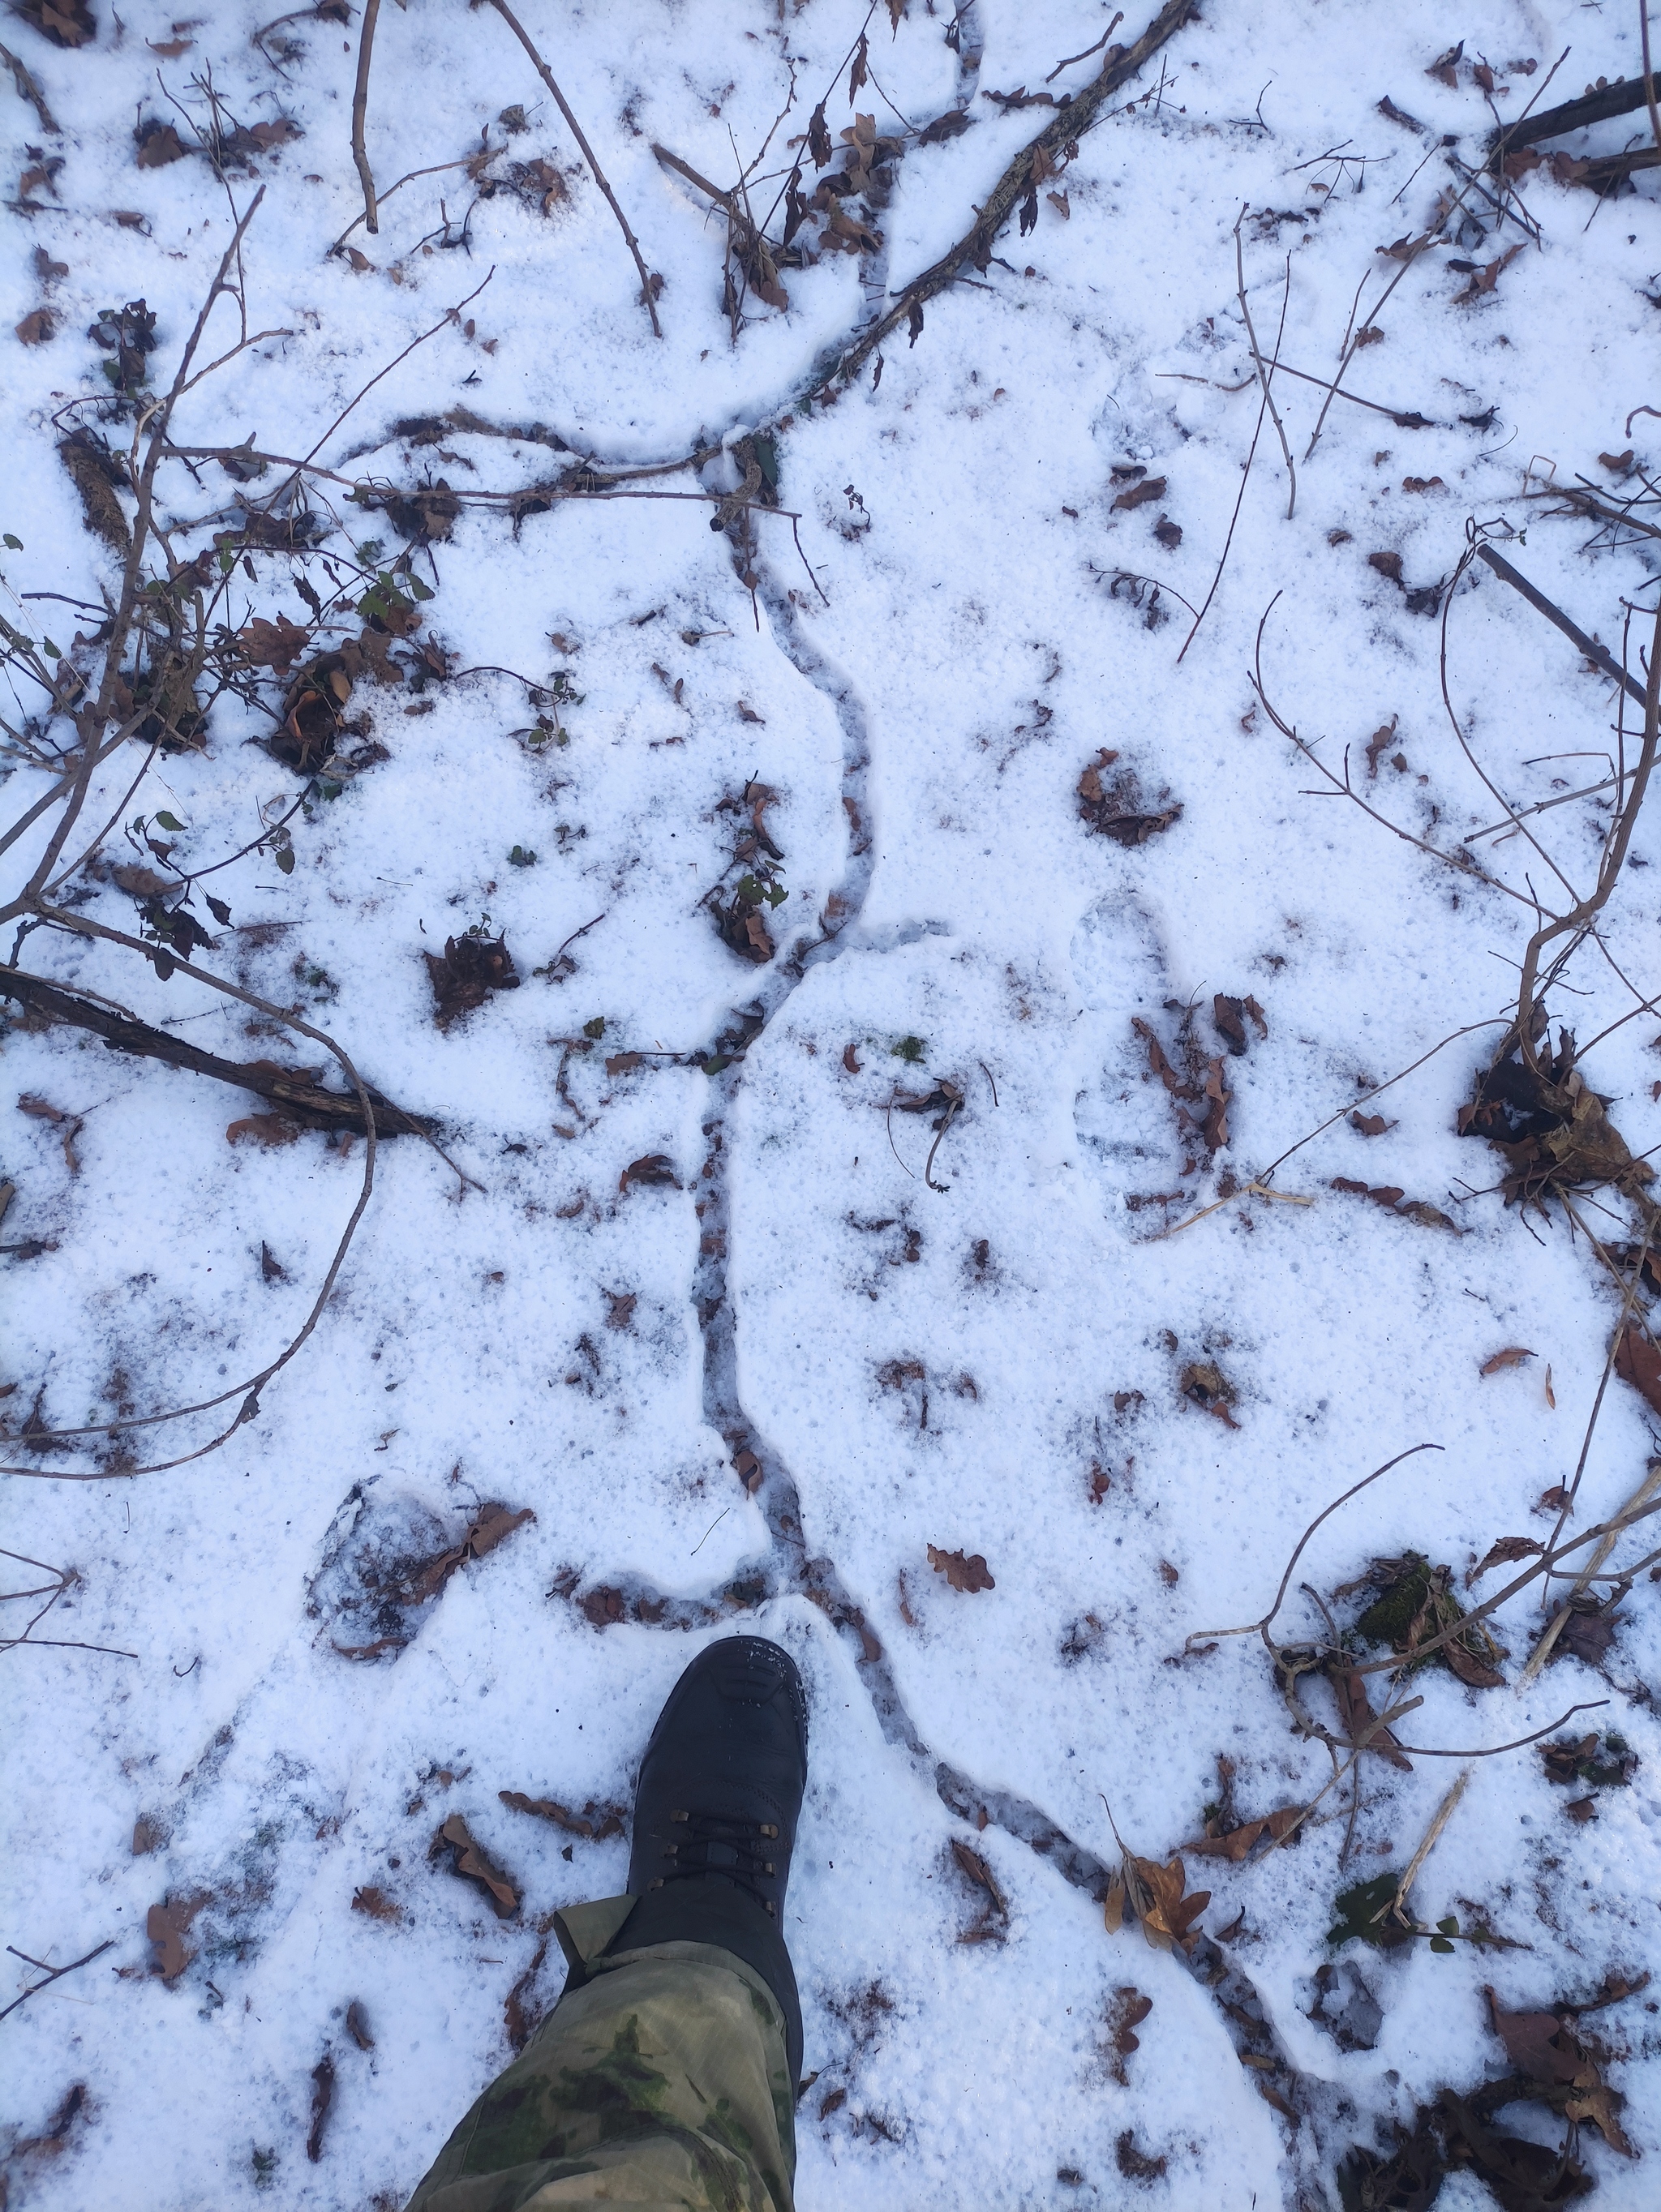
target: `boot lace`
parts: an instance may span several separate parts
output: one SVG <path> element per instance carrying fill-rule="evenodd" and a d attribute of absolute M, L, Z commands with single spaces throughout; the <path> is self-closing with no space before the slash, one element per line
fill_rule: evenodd
<path fill-rule="evenodd" d="M 666 1871 L 650 1886 L 655 1888 L 674 1881 L 721 1875 L 752 1897 L 770 1916 L 776 1913 L 775 1905 L 757 1887 L 759 1879 L 775 1874 L 775 1862 L 768 1854 L 769 1847 L 776 1843 L 780 1832 L 777 1825 L 692 1810 L 681 1810 L 670 1813 L 676 1838 L 666 1846 L 663 1856 L 671 1863 Z"/>

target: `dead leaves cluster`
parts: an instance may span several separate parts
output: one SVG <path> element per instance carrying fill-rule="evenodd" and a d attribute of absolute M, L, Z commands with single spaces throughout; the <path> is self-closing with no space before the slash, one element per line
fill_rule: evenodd
<path fill-rule="evenodd" d="M 1478 1074 L 1471 1099 L 1457 1109 L 1457 1133 L 1487 1139 L 1506 1164 L 1501 1188 L 1507 1206 L 1514 1201 L 1542 1206 L 1551 1195 L 1611 1188 L 1630 1196 L 1653 1180 L 1654 1170 L 1646 1161 L 1634 1158 L 1606 1112 L 1610 1100 L 1590 1091 L 1575 1063 L 1575 1040 L 1563 1030 L 1554 1054 L 1546 1042 L 1544 1016 L 1539 1016 L 1538 1072 L 1526 1064 L 1518 1042 Z"/>
<path fill-rule="evenodd" d="M 1117 775 L 1104 781 L 1103 771 L 1114 766 L 1119 759 L 1118 752 L 1102 747 L 1095 762 L 1083 769 L 1077 784 L 1080 817 L 1094 831 L 1129 849 L 1170 829 L 1182 817 L 1181 803 L 1171 802 L 1169 790 L 1162 790 L 1158 804 L 1149 808 L 1143 800 L 1139 781 L 1133 769 L 1122 769 Z"/>
<path fill-rule="evenodd" d="M 435 1021 L 440 1030 L 447 1030 L 463 1015 L 482 1006 L 495 991 L 518 988 L 520 981 L 502 933 L 493 940 L 480 931 L 470 931 L 462 936 L 447 938 L 442 956 L 423 952 L 435 1002 Z"/>
<path fill-rule="evenodd" d="M 1197 1002 L 1166 1001 L 1166 1010 L 1179 1015 L 1173 1046 L 1177 1065 L 1151 1024 L 1138 1015 L 1131 1025 L 1146 1047 L 1148 1066 L 1143 1079 L 1157 1077 L 1174 1104 L 1179 1139 L 1185 1144 L 1197 1139 L 1208 1159 L 1232 1142 L 1226 1114 L 1233 1095 L 1226 1080 L 1223 1055 L 1208 1053 L 1196 1030 Z M 1229 1056 L 1244 1050 L 1246 1036 L 1242 1016 L 1250 1012 L 1262 1036 L 1267 1036 L 1267 1023 L 1255 999 L 1235 1000 L 1219 993 L 1214 999 L 1215 1018 Z M 1199 1164 L 1192 1156 L 1184 1164 L 1182 1173 L 1193 1173 Z"/>
<path fill-rule="evenodd" d="M 1463 1233 L 1450 1217 L 1427 1201 L 1406 1200 L 1404 1190 L 1396 1186 L 1369 1187 L 1364 1181 L 1342 1176 L 1331 1178 L 1329 1187 L 1343 1194 L 1362 1197 L 1399 1218 L 1412 1221 L 1421 1226 L 1442 1230 L 1457 1236 Z"/>
<path fill-rule="evenodd" d="M 1500 2039 L 1512 2067 L 1514 2098 L 1543 2103 L 1570 2123 L 1596 2126 L 1611 2148 L 1629 2158 L 1637 2155 L 1621 2127 L 1618 2116 L 1625 2098 L 1605 2083 L 1597 2054 L 1579 2032 L 1580 2008 L 1567 2004 L 1549 2011 L 1506 2012 L 1490 1987 L 1486 1990 L 1494 2033 Z M 1639 1984 L 1620 1987 L 1623 1996 L 1649 1981 L 1646 1974 Z"/>
<path fill-rule="evenodd" d="M 76 49 L 92 41 L 96 34 L 96 21 L 85 0 L 15 0 L 13 12 L 60 48 Z"/>
<path fill-rule="evenodd" d="M 1120 1930 L 1127 1909 L 1141 1926 L 1145 1939 L 1153 1948 L 1192 1950 L 1203 1931 L 1196 1923 L 1211 1899 L 1210 1891 L 1187 1893 L 1185 1872 L 1181 1856 L 1174 1856 L 1165 1866 L 1123 1850 L 1119 1870 L 1110 1884 L 1104 1905 L 1104 1923 L 1110 1933 Z"/>
<path fill-rule="evenodd" d="M 1424 1556 L 1410 1552 L 1396 1558 L 1374 1559 L 1365 1577 L 1338 1589 L 1340 1598 L 1366 1587 L 1378 1593 L 1355 1624 L 1355 1633 L 1366 1642 L 1387 1644 L 1403 1660 L 1406 1671 L 1419 1664 L 1440 1663 L 1469 1688 L 1500 1686 L 1503 1681 L 1493 1662 L 1506 1656 L 1481 1621 L 1471 1621 L 1421 1662 L 1415 1656 L 1422 1645 L 1465 1620 L 1463 1609 L 1451 1589 L 1452 1572 L 1448 1565 L 1432 1565 Z"/>

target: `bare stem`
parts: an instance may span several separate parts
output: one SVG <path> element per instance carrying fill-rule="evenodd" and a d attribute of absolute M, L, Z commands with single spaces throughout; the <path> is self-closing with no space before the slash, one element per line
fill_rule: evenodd
<path fill-rule="evenodd" d="M 552 95 L 615 216 L 628 245 L 641 278 L 641 299 L 648 313 L 654 336 L 660 338 L 663 334 L 656 307 L 656 291 L 661 285 L 648 270 L 638 241 L 571 107 L 530 36 L 504 0 L 490 0 L 519 40 Z"/>

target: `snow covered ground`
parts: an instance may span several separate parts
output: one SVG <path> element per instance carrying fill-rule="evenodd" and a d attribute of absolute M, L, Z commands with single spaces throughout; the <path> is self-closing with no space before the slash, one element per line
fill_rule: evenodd
<path fill-rule="evenodd" d="M 812 1699 L 811 1778 L 789 1939 L 807 2015 L 799 2201 L 813 2208 L 1330 2205 L 1351 2145 L 1381 2156 L 1445 2089 L 1463 2095 L 1507 2070 L 1484 1987 L 1513 2011 L 1585 2003 L 1656 1966 L 1661 1893 L 1661 1588 L 1640 1575 L 1612 1637 L 1521 1680 L 1543 1621 L 1537 1582 L 1493 1617 L 1500 1686 L 1427 1666 L 1409 1746 L 1477 1748 L 1614 1730 L 1601 1780 L 1555 1782 L 1536 1744 L 1489 1759 L 1365 1757 L 1282 1848 L 1184 1858 L 1211 1893 L 1188 1960 L 1103 1924 L 1116 1834 L 1158 1863 L 1213 1831 L 1305 1804 L 1331 1778 L 1254 1637 L 1299 1535 L 1375 1467 L 1421 1444 L 1325 1522 L 1293 1575 L 1284 1640 L 1354 1623 L 1374 1559 L 1426 1553 L 1469 1607 L 1504 1584 L 1464 1577 L 1506 1537 L 1546 1540 L 1598 1407 L 1568 1534 L 1607 1518 L 1644 1482 L 1661 1413 L 1609 1360 L 1622 1297 L 1554 1199 L 1526 1217 L 1496 1189 L 1504 1163 L 1455 1132 L 1516 1002 L 1531 897 L 1560 912 L 1591 888 L 1611 794 L 1536 817 L 1463 873 L 1426 852 L 1612 772 L 1616 688 L 1494 571 L 1456 574 L 1469 521 L 1618 658 L 1628 603 L 1641 685 L 1661 539 L 1541 496 L 1627 499 L 1656 454 L 1661 256 L 1654 168 L 1601 198 L 1545 164 L 1499 229 L 1479 173 L 1495 116 L 1641 69 L 1636 4 L 1212 0 L 1116 95 L 981 269 L 827 397 L 818 380 L 866 320 L 969 230 L 999 175 L 1055 114 L 991 95 L 1082 91 L 1113 12 L 1091 0 L 547 6 L 524 16 L 662 279 L 653 337 L 638 276 L 576 143 L 507 24 L 487 6 L 382 14 L 366 150 L 384 196 L 368 234 L 349 143 L 358 21 L 336 0 L 252 36 L 265 12 L 92 5 L 92 35 L 46 37 L 37 0 L 3 28 L 59 131 L 6 87 L 7 620 L 94 672 L 104 596 L 120 587 L 56 447 L 75 424 L 131 444 L 89 330 L 132 301 L 155 315 L 150 392 L 164 391 L 240 216 L 249 331 L 275 331 L 179 402 L 177 446 L 313 458 L 316 551 L 238 540 L 216 621 L 309 619 L 300 577 L 386 571 L 399 522 L 344 495 L 356 483 L 464 494 L 711 457 L 635 485 L 677 497 L 431 507 L 413 574 L 428 672 L 356 684 L 360 771 L 307 789 L 261 706 L 226 692 L 204 747 L 100 769 L 57 897 L 131 935 L 137 867 L 176 883 L 252 846 L 192 894 L 198 963 L 323 1030 L 455 1165 L 415 1136 L 382 1139 L 371 1200 L 314 1334 L 217 1450 L 148 1474 L 207 1442 L 211 1415 L 70 1444 L 27 1438 L 239 1393 L 297 1331 L 363 1183 L 364 1146 L 266 1125 L 268 1109 L 9 1008 L 4 1169 L 9 1550 L 74 1580 L 7 1655 L 8 1998 L 107 1942 L 6 2021 L 12 2205 L 396 2206 L 557 1989 L 545 1917 L 619 1889 L 624 1808 L 647 1729 L 698 1644 L 736 1628 L 797 1654 Z M 1548 1001 L 1634 1155 L 1661 1143 L 1652 797 L 1603 917 Z M 759 216 L 823 99 L 837 166 L 891 137 L 842 252 L 806 223 L 787 305 L 722 306 L 724 220 L 654 144 L 726 189 L 757 158 Z M 233 1061 L 327 1060 L 255 1012 L 61 927 L 6 957 Z M 1594 2123 L 1575 2155 L 1610 2208 L 1651 2203 L 1661 2152 L 1661 1993 L 1637 1990 L 1581 2030 L 1616 2089 L 1629 2158 Z M 1448 1789 L 1468 1784 L 1409 1898 L 1428 1929 L 1451 1916 L 1460 1940 L 1328 1944 L 1335 1899 L 1409 1864 Z M 170 459 L 157 479 L 182 562 L 284 481 Z M 423 956 L 502 938 L 520 985 L 440 1025 Z M 458 1813 L 510 1882 L 514 1911 L 429 1855 Z M 1378 250 L 1427 231 L 1307 453 L 1348 332 L 1404 265 Z M 1292 488 L 1237 295 L 1236 224 L 1253 321 L 1296 468 Z M 1642 109 L 1542 150 L 1605 155 L 1645 142 Z M 754 432 L 782 514 L 713 507 L 745 483 Z M 1250 682 L 1259 628 L 1267 701 L 1376 817 L 1277 732 Z M 1639 1214 L 1592 1191 L 1581 1219 L 1619 1245 Z M 49 787 L 10 753 L 4 824 Z M 5 896 L 27 878 L 51 813 L 11 846 Z M 1542 2145 L 1564 2124 L 1540 2101 L 1502 2125 Z M 1333 1689 L 1307 1676 L 1306 1707 L 1342 1734 Z M 1445 2182 L 1440 2203 L 1545 2201 Z"/>

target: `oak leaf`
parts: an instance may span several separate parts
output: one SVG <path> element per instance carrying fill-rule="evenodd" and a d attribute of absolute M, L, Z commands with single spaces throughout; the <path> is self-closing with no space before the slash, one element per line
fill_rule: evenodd
<path fill-rule="evenodd" d="M 950 1587 L 955 1590 L 970 1594 L 995 1588 L 995 1580 L 989 1570 L 984 1556 L 977 1553 L 966 1556 L 962 1551 L 946 1552 L 929 1544 L 927 1548 L 929 1563 L 935 1571 L 944 1573 Z"/>
<path fill-rule="evenodd" d="M 520 1897 L 507 1875 L 496 1865 L 472 1836 L 461 1814 L 451 1814 L 438 1831 L 429 1856 L 439 1857 L 448 1849 L 453 1873 L 475 1883 L 485 1892 L 498 1918 L 513 1917 L 519 1911 Z"/>

